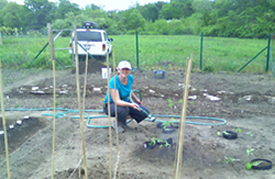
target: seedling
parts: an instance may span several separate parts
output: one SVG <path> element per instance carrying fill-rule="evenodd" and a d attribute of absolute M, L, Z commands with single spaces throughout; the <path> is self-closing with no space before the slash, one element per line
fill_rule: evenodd
<path fill-rule="evenodd" d="M 13 107 L 18 108 L 20 106 L 17 104 Z"/>
<path fill-rule="evenodd" d="M 163 128 L 162 126 L 162 128 L 164 129 L 168 128 L 166 127 L 170 125 L 170 121 L 168 120 L 162 123 Z"/>
<path fill-rule="evenodd" d="M 162 125 L 163 127 L 161 128 L 165 129 L 169 126 L 173 126 L 173 122 L 171 122 L 168 120 L 162 123 Z M 173 119 L 175 118 L 171 118 L 171 121 L 175 120 Z"/>
<path fill-rule="evenodd" d="M 170 145 L 165 139 L 165 144 L 164 145 L 162 144 L 158 147 L 160 148 L 164 146 L 168 148 L 171 147 L 171 143 Z"/>
<path fill-rule="evenodd" d="M 229 157 L 225 156 L 226 161 L 227 159 L 226 163 L 229 164 L 227 163 L 232 163 L 236 161 L 240 161 L 240 159 L 236 159 L 232 157 L 228 158 Z"/>
<path fill-rule="evenodd" d="M 247 170 L 251 169 L 253 165 L 254 166 L 257 166 L 261 164 L 263 162 L 261 161 L 255 161 L 251 163 L 249 161 L 246 165 Z"/>
<path fill-rule="evenodd" d="M 217 132 L 217 135 L 220 136 L 222 135 L 222 133 L 226 135 L 229 135 L 229 133 L 225 131 L 224 130 L 221 134 L 221 132 Z"/>
<path fill-rule="evenodd" d="M 182 104 L 183 100 L 181 98 L 178 102 L 178 104 Z"/>
<path fill-rule="evenodd" d="M 253 153 L 251 153 L 255 150 L 252 148 L 251 149 L 247 149 L 246 152 L 248 157 L 249 156 L 251 155 L 252 157 Z"/>
<path fill-rule="evenodd" d="M 150 143 L 147 144 L 149 145 L 155 145 L 156 144 L 155 137 L 152 137 Z"/>
<path fill-rule="evenodd" d="M 241 133 L 242 131 L 239 127 L 238 125 L 237 128 L 234 130 L 238 133 Z"/>
<path fill-rule="evenodd" d="M 247 134 L 251 137 L 253 137 L 253 134 L 251 133 Z"/>
<path fill-rule="evenodd" d="M 159 138 L 157 140 L 158 143 L 161 143 L 159 147 L 160 148 L 162 148 L 164 146 L 168 148 L 171 147 L 171 144 L 168 143 L 167 140 L 163 140 Z M 163 145 L 163 143 L 164 143 L 164 144 Z"/>
<path fill-rule="evenodd" d="M 173 102 L 170 98 L 166 100 L 170 103 L 168 105 L 171 109 L 174 105 L 174 103 Z"/>

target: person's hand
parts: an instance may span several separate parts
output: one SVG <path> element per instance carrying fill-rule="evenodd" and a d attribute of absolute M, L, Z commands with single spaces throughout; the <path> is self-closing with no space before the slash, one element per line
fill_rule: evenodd
<path fill-rule="evenodd" d="M 139 100 L 136 102 L 141 105 L 143 105 L 143 102 Z"/>
<path fill-rule="evenodd" d="M 131 107 L 135 109 L 140 111 L 139 106 L 137 103 L 131 103 Z"/>

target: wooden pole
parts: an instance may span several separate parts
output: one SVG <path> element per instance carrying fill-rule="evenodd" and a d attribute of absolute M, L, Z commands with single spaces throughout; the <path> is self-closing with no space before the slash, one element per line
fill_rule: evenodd
<path fill-rule="evenodd" d="M 1 58 L 0 60 L 0 86 L 1 90 L 0 88 L 1 94 L 1 103 L 2 117 L 2 121 L 4 132 L 5 148 L 6 153 L 7 169 L 8 179 L 10 179 L 11 178 L 10 173 L 9 155 L 8 144 L 7 132 L 6 125 L 5 112 L 4 101 L 3 84 L 2 77 L 2 73 Z"/>
<path fill-rule="evenodd" d="M 110 79 L 109 70 L 109 55 L 107 52 L 107 80 L 108 96 L 108 113 L 109 129 L 109 139 L 110 155 L 109 171 L 109 178 L 112 179 L 112 137 L 111 124 L 112 126 L 110 111 L 110 87 L 109 83 Z"/>
<path fill-rule="evenodd" d="M 116 131 L 116 137 L 117 153 L 117 164 L 115 170 L 114 176 L 116 176 L 116 172 L 118 174 L 118 178 L 120 179 L 120 158 L 119 141 L 119 137 L 117 127 L 118 129 L 117 113 L 117 106 L 115 103 L 115 115 Z M 115 79 L 116 73 L 116 69 L 115 52 L 115 47 L 113 47 L 113 68 L 114 84 L 114 89 L 116 89 L 116 77 Z M 117 97 L 115 92 L 115 94 L 115 100 Z"/>
<path fill-rule="evenodd" d="M 53 132 L 52 149 L 52 179 L 54 178 L 54 164 L 55 146 L 55 139 L 56 121 L 56 89 L 55 72 L 55 62 L 54 45 L 53 38 L 50 23 L 47 24 L 48 34 L 49 46 L 50 54 L 50 58 L 52 63 L 53 69 L 53 104 L 54 108 L 53 113 Z"/>
<path fill-rule="evenodd" d="M 193 52 L 191 55 L 191 59 L 187 58 L 186 72 L 185 76 L 184 85 L 185 83 L 184 91 L 183 102 L 182 106 L 180 123 L 178 131 L 177 145 L 175 157 L 174 170 L 172 177 L 174 179 L 180 179 L 181 177 L 182 158 L 183 147 L 184 141 L 185 126 L 186 120 L 186 113 L 188 97 L 189 90 L 189 86 L 191 70 L 193 57 Z"/>
<path fill-rule="evenodd" d="M 77 49 L 78 43 L 77 45 L 77 40 L 76 25 L 74 25 L 74 44 L 75 54 L 76 76 L 77 93 L 78 99 L 78 105 L 80 118 L 81 132 L 82 140 L 81 145 L 83 156 L 84 163 L 85 177 L 86 179 L 88 178 L 87 169 L 86 157 L 85 148 L 84 133 L 83 128 L 84 130 L 84 124 L 83 113 L 81 105 L 80 89 L 79 80 L 79 63 Z"/>

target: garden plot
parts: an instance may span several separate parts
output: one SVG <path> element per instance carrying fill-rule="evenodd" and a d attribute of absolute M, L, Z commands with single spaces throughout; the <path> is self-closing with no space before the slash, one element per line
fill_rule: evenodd
<path fill-rule="evenodd" d="M 274 131 L 274 116 L 275 106 L 272 100 L 275 96 L 275 83 L 271 76 L 266 74 L 208 74 L 196 72 L 191 74 L 189 97 L 193 97 L 188 100 L 187 115 L 192 116 L 212 117 L 226 120 L 226 124 L 218 126 L 209 126 L 186 124 L 183 151 L 182 178 L 201 178 L 205 179 L 222 178 L 274 178 L 274 169 L 266 170 L 246 170 L 246 164 L 255 158 L 263 158 L 275 162 L 275 144 L 273 139 Z M 120 165 L 120 174 L 122 179 L 161 178 L 171 178 L 173 171 L 177 137 L 177 130 L 171 133 L 165 133 L 157 126 L 157 122 L 145 121 L 139 124 L 133 121 L 129 123 L 130 129 L 119 135 Z M 51 178 L 52 156 L 52 139 L 53 135 L 52 116 L 43 115 L 43 113 L 52 113 L 52 111 L 6 111 L 8 125 L 13 124 L 21 117 L 28 116 L 33 117 L 33 122 L 25 128 L 30 134 L 22 134 L 25 138 L 19 143 L 9 137 L 11 178 Z M 165 79 L 154 79 L 152 71 L 132 72 L 134 79 L 134 88 L 141 92 L 143 99 L 144 105 L 148 107 L 153 115 L 180 115 L 181 102 L 183 89 L 181 84 L 184 80 L 184 71 L 166 71 Z M 69 178 L 79 162 L 80 157 L 81 141 L 80 124 L 79 119 L 71 117 L 79 114 L 73 113 L 56 119 L 55 178 Z M 4 89 L 5 96 L 9 94 L 9 100 L 5 99 L 5 108 L 21 108 L 28 109 L 53 108 L 53 103 L 51 92 L 44 94 L 34 94 L 26 91 L 20 92 L 20 88 L 31 89 L 36 86 L 50 87 L 53 83 L 51 76 L 52 72 L 46 72 L 27 75 L 22 79 L 8 83 Z M 110 149 L 109 140 L 109 131 L 105 128 L 95 128 L 85 127 L 84 131 L 87 165 L 89 178 L 109 178 Z M 106 92 L 107 82 L 102 78 L 99 70 L 88 74 L 86 102 L 86 109 L 102 110 L 101 101 Z M 60 71 L 56 80 L 58 88 L 67 85 L 68 92 L 57 96 L 58 108 L 71 109 L 78 109 L 75 76 L 71 71 Z M 144 142 L 149 141 L 153 138 L 172 139 L 173 147 L 156 147 L 151 150 L 144 148 Z M 116 167 L 116 150 L 115 131 L 112 129 L 112 166 Z M 238 132 L 238 138 L 231 140 L 226 139 L 221 135 L 216 135 L 228 130 Z M 1 153 L 1 161 L 0 178 L 7 178 L 5 157 L 5 153 Z M 103 125 L 108 124 L 108 118 L 90 120 L 90 125 Z M 105 114 L 96 112 L 88 112 L 92 116 Z M 173 120 L 169 117 L 161 117 L 156 120 Z M 83 73 L 80 77 L 80 84 L 84 83 Z M 71 177 L 78 178 L 78 171 Z M 17 73 L 14 71 L 4 71 L 4 73 Z M 10 75 L 5 76 L 7 83 Z M 197 121 L 198 119 L 187 119 L 191 121 Z M 21 127 L 15 125 L 14 129 Z M 81 178 L 86 178 L 83 174 Z"/>

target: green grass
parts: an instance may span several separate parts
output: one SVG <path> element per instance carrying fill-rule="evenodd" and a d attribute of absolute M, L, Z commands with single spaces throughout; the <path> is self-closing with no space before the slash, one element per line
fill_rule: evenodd
<path fill-rule="evenodd" d="M 153 35 L 149 36 L 143 35 L 139 35 L 139 67 L 147 70 L 152 69 L 163 69 L 166 67 L 159 66 L 159 62 L 164 61 L 172 62 L 174 65 L 167 67 L 171 69 L 184 69 L 186 64 L 187 57 L 191 57 L 192 51 L 194 55 L 193 64 L 193 70 L 199 70 L 200 66 L 200 47 L 201 37 L 199 36 L 186 35 L 176 36 Z M 223 71 L 232 72 L 236 72 L 244 65 L 263 49 L 267 46 L 267 40 L 251 39 L 226 38 L 210 37 L 204 37 L 203 42 L 203 58 L 202 62 L 203 71 L 216 72 Z M 24 38 L 18 38 L 10 37 L 8 38 L 2 39 L 3 43 L 0 47 L 0 57 L 2 61 L 2 65 L 5 67 L 30 68 L 51 68 L 50 56 L 48 47 L 42 52 L 38 58 L 34 60 L 35 57 L 48 42 L 48 37 Z M 108 37 L 113 39 L 114 53 L 115 59 L 117 62 L 121 60 L 129 60 L 133 66 L 137 66 L 136 49 L 136 39 L 135 35 L 124 35 L 122 36 L 112 35 Z M 242 72 L 251 72 L 260 73 L 265 72 L 266 64 L 266 57 L 267 51 L 258 56 L 255 60 L 242 70 Z M 56 51 L 56 56 L 60 61 L 66 65 L 73 65 L 71 57 L 67 49 L 63 51 Z M 55 48 L 64 48 L 69 47 L 69 37 L 59 37 L 54 44 Z M 57 63 L 57 68 L 62 68 L 62 66 Z M 112 64 L 112 57 L 109 62 Z"/>

